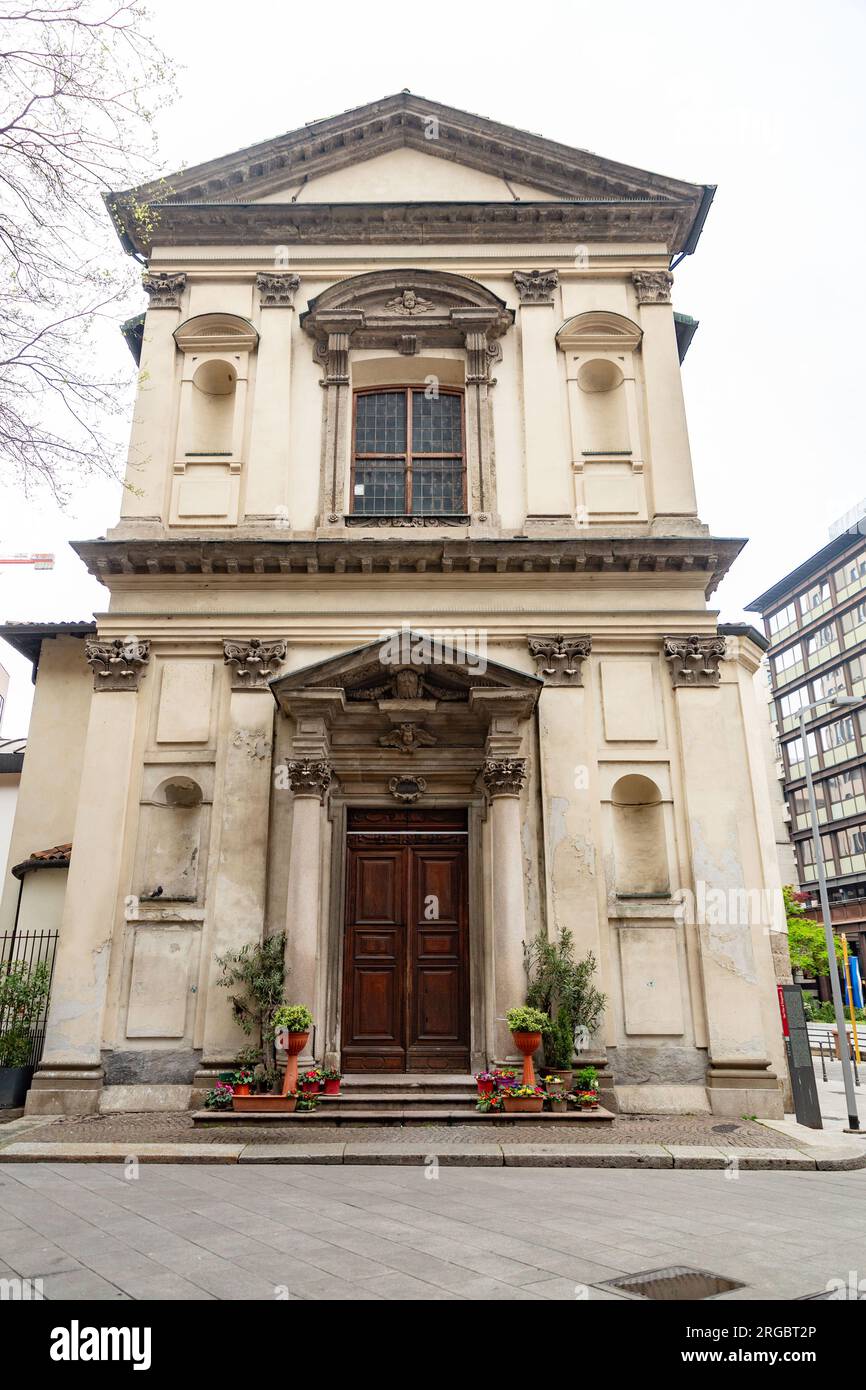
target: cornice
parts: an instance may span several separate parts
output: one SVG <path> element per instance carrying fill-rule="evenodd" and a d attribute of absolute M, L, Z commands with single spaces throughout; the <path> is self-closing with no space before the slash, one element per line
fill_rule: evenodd
<path fill-rule="evenodd" d="M 131 541 L 87 540 L 73 543 L 73 548 L 94 576 L 109 585 L 113 577 L 138 576 L 147 579 L 162 576 L 205 575 L 233 579 L 239 576 L 342 574 L 389 574 L 396 577 L 412 573 L 519 574 L 537 573 L 587 575 L 630 573 L 636 577 L 693 571 L 706 575 L 705 594 L 709 598 L 746 542 L 740 539 L 704 537 L 582 538 L 532 540 L 451 538 L 437 539 L 389 538 L 387 544 L 369 540 L 186 539 L 170 538 Z"/>

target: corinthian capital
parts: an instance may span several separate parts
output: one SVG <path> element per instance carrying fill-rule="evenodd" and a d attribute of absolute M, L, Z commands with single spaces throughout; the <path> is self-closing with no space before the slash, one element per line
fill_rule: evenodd
<path fill-rule="evenodd" d="M 486 758 L 482 773 L 488 797 L 492 799 L 499 796 L 519 796 L 524 784 L 526 775 L 526 759 L 509 756 L 497 759 Z"/>
<path fill-rule="evenodd" d="M 548 637 L 528 637 L 529 652 L 537 663 L 536 675 L 550 686 L 582 686 L 582 661 L 589 655 L 591 648 L 591 636 L 558 636 Z"/>
<path fill-rule="evenodd" d="M 138 690 L 141 673 L 149 658 L 150 642 L 133 636 L 112 640 L 108 642 L 90 641 L 85 642 L 85 658 L 94 673 L 94 691 L 134 691 Z"/>
<path fill-rule="evenodd" d="M 673 278 L 669 271 L 661 270 L 636 272 L 632 277 L 639 304 L 659 304 L 671 302 L 671 289 Z"/>
<path fill-rule="evenodd" d="M 261 307 L 293 307 L 295 293 L 300 283 L 300 277 L 294 272 L 259 272 L 256 276 L 256 285 L 259 292 Z"/>
<path fill-rule="evenodd" d="M 326 761 L 304 760 L 288 760 L 286 767 L 289 785 L 295 796 L 317 797 L 322 802 L 331 782 L 333 774 L 331 765 Z"/>
<path fill-rule="evenodd" d="M 530 271 L 514 271 L 512 277 L 522 304 L 551 304 L 553 300 L 553 294 L 559 282 L 557 270 L 543 271 L 537 269 Z"/>
<path fill-rule="evenodd" d="M 266 689 L 268 680 L 286 657 L 287 641 L 280 639 L 268 642 L 253 638 L 246 642 L 224 641 L 224 663 L 235 668 L 232 673 L 232 688 L 237 690 L 244 689 Z"/>
<path fill-rule="evenodd" d="M 719 636 L 690 635 L 686 637 L 664 637 L 664 655 L 669 664 L 674 687 L 693 686 L 717 686 L 720 680 L 719 663 L 726 653 L 726 638 Z"/>
<path fill-rule="evenodd" d="M 187 278 L 185 273 L 150 272 L 142 276 L 142 285 L 149 298 L 149 308 L 179 308 L 182 294 Z"/>

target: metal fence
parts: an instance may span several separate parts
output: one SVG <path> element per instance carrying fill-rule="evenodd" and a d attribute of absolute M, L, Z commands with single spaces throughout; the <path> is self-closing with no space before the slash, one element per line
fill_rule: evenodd
<path fill-rule="evenodd" d="M 48 1007 L 58 935 L 58 931 L 0 933 L 0 966 L 8 964 L 23 965 L 30 975 L 39 964 L 47 964 L 49 974 L 49 994 L 42 1012 L 32 1024 L 30 1030 L 31 1048 L 28 1065 L 37 1066 L 41 1058 L 45 1039 Z M 0 1034 L 9 1023 L 0 1007 Z"/>

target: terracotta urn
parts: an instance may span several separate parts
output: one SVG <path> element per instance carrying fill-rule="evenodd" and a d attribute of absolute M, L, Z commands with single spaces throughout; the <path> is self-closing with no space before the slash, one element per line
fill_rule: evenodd
<path fill-rule="evenodd" d="M 535 1076 L 532 1058 L 533 1053 L 540 1047 L 542 1036 L 541 1032 L 534 1032 L 512 1031 L 512 1038 L 517 1049 L 524 1057 L 523 1065 L 522 1086 L 535 1086 Z"/>
<path fill-rule="evenodd" d="M 287 1054 L 287 1059 L 283 1085 L 283 1095 L 297 1089 L 298 1067 L 298 1057 L 306 1045 L 309 1039 L 309 1032 L 294 1032 L 284 1029 L 278 1029 L 275 1034 L 275 1039 L 277 1046 L 282 1048 Z"/>

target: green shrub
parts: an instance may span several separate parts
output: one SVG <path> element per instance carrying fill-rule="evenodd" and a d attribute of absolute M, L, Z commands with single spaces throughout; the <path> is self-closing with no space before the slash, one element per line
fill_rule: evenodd
<path fill-rule="evenodd" d="M 506 1018 L 509 1029 L 513 1032 L 542 1032 L 552 1024 L 549 1015 L 537 1009 L 524 1005 L 515 1007 L 507 1012 Z"/>
<path fill-rule="evenodd" d="M 281 1029 L 291 1032 L 300 1033 L 310 1031 L 313 1025 L 313 1017 L 310 1011 L 305 1005 L 299 1004 L 287 1005 L 283 1004 L 273 1012 L 272 1021 L 274 1031 Z"/>
<path fill-rule="evenodd" d="M 20 1067 L 28 1065 L 31 1049 L 31 1034 L 41 1018 L 47 1005 L 50 986 L 50 974 L 48 964 L 43 962 L 31 968 L 27 964 L 18 962 L 0 963 L 0 1022 L 3 1030 L 0 1034 L 0 1066 Z"/>
<path fill-rule="evenodd" d="M 221 972 L 218 982 L 220 986 L 234 991 L 229 997 L 234 1017 L 248 1037 L 260 1037 L 266 1063 L 270 1065 L 274 1063 L 273 1031 L 264 1026 L 270 1019 L 275 1008 L 283 1002 L 285 990 L 285 932 L 261 941 L 250 943 L 236 951 L 230 951 L 215 957 Z"/>

